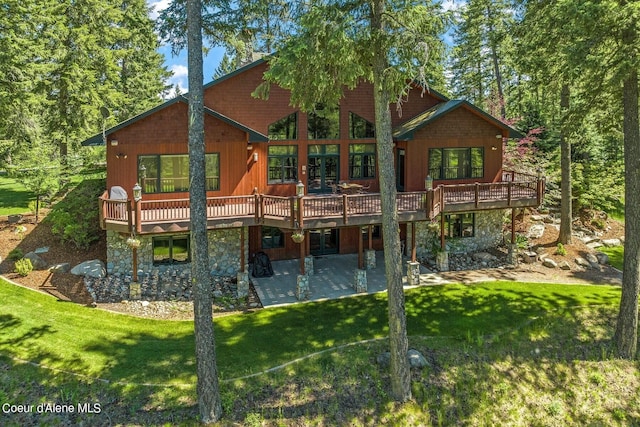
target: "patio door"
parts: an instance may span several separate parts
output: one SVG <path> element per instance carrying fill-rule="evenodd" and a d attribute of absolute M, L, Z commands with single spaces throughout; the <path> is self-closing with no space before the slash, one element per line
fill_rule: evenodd
<path fill-rule="evenodd" d="M 405 185 L 405 149 L 397 149 L 396 154 L 396 187 L 397 191 L 404 191 Z"/>
<path fill-rule="evenodd" d="M 321 255 L 334 254 L 338 253 L 339 231 L 336 227 L 333 229 L 315 229 L 309 231 L 310 245 L 310 254 L 316 256 Z"/>
<path fill-rule="evenodd" d="M 327 193 L 332 191 L 331 186 L 337 184 L 339 173 L 338 167 L 339 163 L 339 145 L 326 145 L 314 144 L 309 146 L 308 151 L 308 191 L 311 193 Z"/>

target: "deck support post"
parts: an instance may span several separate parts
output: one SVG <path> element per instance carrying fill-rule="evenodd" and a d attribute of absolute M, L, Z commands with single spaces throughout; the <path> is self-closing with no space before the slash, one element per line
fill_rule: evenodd
<path fill-rule="evenodd" d="M 415 222 L 411 222 L 411 262 L 416 262 L 417 257 L 416 236 L 416 231 Z"/>
<path fill-rule="evenodd" d="M 358 269 L 364 269 L 364 249 L 362 232 L 362 228 L 358 226 L 357 231 L 358 229 Z"/>
<path fill-rule="evenodd" d="M 407 283 L 411 286 L 415 286 L 420 284 L 420 263 L 413 261 L 407 261 Z"/>
<path fill-rule="evenodd" d="M 516 242 L 516 230 L 515 226 L 516 210 L 515 208 L 512 208 L 511 217 L 511 244 L 515 244 Z"/>
<path fill-rule="evenodd" d="M 245 238 L 244 227 L 240 227 L 240 272 L 245 272 L 246 270 L 245 250 Z"/>
<path fill-rule="evenodd" d="M 368 249 L 370 250 L 374 249 L 372 247 L 372 237 L 373 239 L 372 227 L 370 224 L 368 227 Z"/>
<path fill-rule="evenodd" d="M 305 275 L 305 243 L 304 241 L 299 243 L 299 255 L 300 269 L 300 273 L 301 275 Z"/>
<path fill-rule="evenodd" d="M 442 211 L 440 214 L 440 245 L 441 251 L 445 251 L 446 250 L 445 241 L 445 223 L 444 214 Z"/>

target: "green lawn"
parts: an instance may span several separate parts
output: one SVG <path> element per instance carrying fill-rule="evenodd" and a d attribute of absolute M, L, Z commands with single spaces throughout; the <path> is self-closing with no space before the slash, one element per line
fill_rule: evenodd
<path fill-rule="evenodd" d="M 13 179 L 1 174 L 0 175 L 0 215 L 8 215 L 25 213 L 29 212 L 28 202 L 33 199 L 33 194 L 26 190 L 25 187 Z"/>
<path fill-rule="evenodd" d="M 430 364 L 428 368 L 412 374 L 412 402 L 398 406 L 389 399 L 389 371 L 375 364 L 375 356 L 387 348 L 386 296 L 379 294 L 269 309 L 215 319 L 219 377 L 229 379 L 280 365 L 321 350 L 333 349 L 266 375 L 221 383 L 221 393 L 224 417 L 221 425 L 410 425 L 607 425 L 640 423 L 640 380 L 635 363 L 613 359 L 610 344 L 620 292 L 619 287 L 495 282 L 466 286 L 461 284 L 408 289 L 406 305 L 410 347 L 423 352 Z M 196 424 L 193 323 L 138 319 L 68 303 L 0 281 L 0 401 L 14 404 L 100 402 L 103 413 L 67 416 L 58 414 L 0 414 L 0 425 L 134 424 L 139 425 Z M 38 362 L 60 370 L 40 369 L 19 360 Z M 340 345 L 373 338 L 382 339 L 336 349 Z M 96 376 L 112 382 L 94 381 Z"/>
<path fill-rule="evenodd" d="M 53 298 L 0 281 L 0 351 L 5 354 L 62 369 L 114 380 L 157 383 L 191 383 L 195 379 L 193 326 L 191 322 L 160 321 L 135 318 L 57 301 Z M 217 318 L 215 322 L 218 362 L 221 378 L 231 378 L 273 367 L 309 353 L 356 341 L 384 337 L 387 333 L 387 309 L 386 294 L 378 294 L 316 303 L 300 304 Z M 545 312 L 566 307 L 599 304 L 617 304 L 620 289 L 607 286 L 552 285 L 503 282 L 496 282 L 471 286 L 455 285 L 419 288 L 407 291 L 407 311 L 408 333 L 415 336 L 445 336 L 463 340 L 470 336 L 493 334 L 511 328 Z"/>
<path fill-rule="evenodd" d="M 614 247 L 604 247 L 598 248 L 599 251 L 604 253 L 608 255 L 610 265 L 621 271 L 623 270 L 624 252 L 624 246 L 616 246 Z"/>

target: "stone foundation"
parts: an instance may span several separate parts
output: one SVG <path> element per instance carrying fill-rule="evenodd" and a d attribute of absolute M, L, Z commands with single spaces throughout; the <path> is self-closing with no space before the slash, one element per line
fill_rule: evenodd
<path fill-rule="evenodd" d="M 439 271 L 449 271 L 449 267 L 448 252 L 444 251 L 445 252 L 438 252 L 436 256 L 436 265 Z"/>
<path fill-rule="evenodd" d="M 237 294 L 238 298 L 243 298 L 248 296 L 249 290 L 249 276 L 248 272 L 237 272 Z"/>
<path fill-rule="evenodd" d="M 407 283 L 412 286 L 419 285 L 420 283 L 420 263 L 416 262 L 408 261 L 407 264 Z"/>
<path fill-rule="evenodd" d="M 297 277 L 296 294 L 296 298 L 301 301 L 308 299 L 310 294 L 309 283 L 309 276 L 305 275 L 298 275 Z"/>
<path fill-rule="evenodd" d="M 231 229 L 211 230 L 207 231 L 208 241 L 210 274 L 217 276 L 235 276 L 240 270 L 240 233 L 241 229 Z M 126 239 L 130 236 L 112 231 L 107 231 L 107 274 L 132 275 L 132 250 L 126 243 Z M 138 257 L 138 274 L 160 274 L 166 271 L 190 271 L 191 267 L 189 263 L 153 265 L 153 258 L 152 235 L 138 235 L 141 244 L 137 251 Z M 245 262 L 248 262 L 248 244 L 244 244 Z M 247 235 L 247 228 L 242 231 Z"/>
<path fill-rule="evenodd" d="M 366 270 L 356 269 L 354 272 L 354 289 L 356 293 L 363 293 L 367 292 L 368 288 Z"/>
<path fill-rule="evenodd" d="M 445 239 L 446 251 L 453 254 L 464 253 L 471 253 L 481 251 L 495 247 L 502 243 L 502 230 L 504 217 L 506 211 L 502 210 L 497 210 L 493 211 L 483 211 L 475 212 L 475 233 L 473 237 L 456 238 L 452 239 L 449 238 Z M 440 244 L 440 224 L 439 220 L 432 222 L 415 222 L 416 232 L 417 257 L 420 259 L 435 258 L 437 253 L 441 251 Z M 407 234 L 410 235 L 411 231 L 410 223 L 407 227 Z"/>
<path fill-rule="evenodd" d="M 304 260 L 304 268 L 305 274 L 309 276 L 313 276 L 314 272 L 314 260 L 313 256 L 306 256 Z"/>
<path fill-rule="evenodd" d="M 375 269 L 377 265 L 376 256 L 376 251 L 372 249 L 368 249 L 364 251 L 365 263 L 365 269 L 368 270 Z"/>

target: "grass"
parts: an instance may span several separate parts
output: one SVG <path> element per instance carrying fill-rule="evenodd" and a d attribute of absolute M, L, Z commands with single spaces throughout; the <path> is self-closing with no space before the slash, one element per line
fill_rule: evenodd
<path fill-rule="evenodd" d="M 4 175 L 0 174 L 0 215 L 2 216 L 6 215 L 21 214 L 29 212 L 29 202 L 34 199 L 33 194 L 25 189 L 25 187 L 15 180 Z"/>
<path fill-rule="evenodd" d="M 621 271 L 623 270 L 624 252 L 624 246 L 615 246 L 613 247 L 602 247 L 598 248 L 598 251 L 607 254 L 609 258 L 609 262 L 612 266 Z"/>
<path fill-rule="evenodd" d="M 223 405 L 229 418 L 239 423 L 259 425 L 262 420 L 284 424 L 357 424 L 424 425 L 451 424 L 466 419 L 470 425 L 502 424 L 500 418 L 518 420 L 524 410 L 529 415 L 511 424 L 540 424 L 527 400 L 544 392 L 538 411 L 544 411 L 550 423 L 561 423 L 576 410 L 560 388 L 565 381 L 577 395 L 584 392 L 585 382 L 617 399 L 619 388 L 629 397 L 638 375 L 620 378 L 625 370 L 635 371 L 635 365 L 620 364 L 606 371 L 593 364 L 608 359 L 609 324 L 619 300 L 619 288 L 607 286 L 560 285 L 496 282 L 471 286 L 455 285 L 419 288 L 407 291 L 407 323 L 412 347 L 421 350 L 432 364 L 428 370 L 413 373 L 414 402 L 399 408 L 390 402 L 388 372 L 371 361 L 387 346 L 386 297 L 382 294 L 269 309 L 215 319 L 219 377 L 232 378 L 253 372 L 258 372 L 308 354 L 341 345 L 375 338 L 379 340 L 324 353 L 271 374 L 222 384 Z M 111 402 L 112 418 L 154 424 L 195 418 L 193 323 L 157 321 L 128 317 L 67 303 L 0 281 L 0 353 L 12 359 L 0 359 L 0 391 L 0 401 L 27 396 L 63 399 L 58 389 L 77 400 Z M 108 385 L 19 363 L 15 359 L 28 360 L 63 370 L 110 380 Z M 626 420 L 637 415 L 638 407 L 625 407 L 617 400 L 604 420 L 612 419 L 614 412 Z M 578 306 L 598 306 L 593 315 L 580 318 Z M 18 393 L 4 383 L 28 388 Z M 174 384 L 169 387 L 149 387 L 140 384 Z M 617 389 L 602 386 L 621 383 Z"/>

